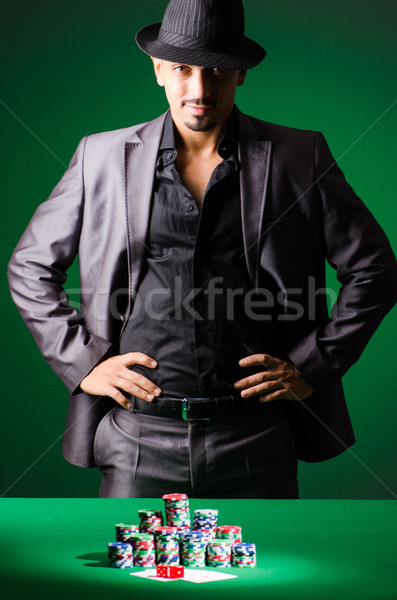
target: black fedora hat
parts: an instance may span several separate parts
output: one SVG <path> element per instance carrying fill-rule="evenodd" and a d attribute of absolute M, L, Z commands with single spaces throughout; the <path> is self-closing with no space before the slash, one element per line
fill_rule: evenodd
<path fill-rule="evenodd" d="M 136 41 L 141 50 L 153 57 L 173 62 L 180 62 L 193 65 L 212 68 L 237 69 L 242 69 L 254 67 L 264 59 L 266 52 L 261 46 L 244 35 L 244 8 L 241 0 L 171 0 L 166 9 L 162 23 L 157 23 L 141 29 L 136 35 Z"/>

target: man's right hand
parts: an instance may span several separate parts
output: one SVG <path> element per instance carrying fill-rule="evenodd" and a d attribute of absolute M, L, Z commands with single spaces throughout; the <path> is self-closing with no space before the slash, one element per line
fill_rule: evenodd
<path fill-rule="evenodd" d="M 157 367 L 157 362 L 145 354 L 138 352 L 132 352 L 126 354 L 115 356 L 108 359 L 99 364 L 84 378 L 80 384 L 80 388 L 85 392 L 92 395 L 109 396 L 125 408 L 131 408 L 131 402 L 121 393 L 123 391 L 150 402 L 157 396 L 162 392 L 156 385 L 145 377 L 127 368 L 137 363 L 149 368 L 153 368 Z"/>

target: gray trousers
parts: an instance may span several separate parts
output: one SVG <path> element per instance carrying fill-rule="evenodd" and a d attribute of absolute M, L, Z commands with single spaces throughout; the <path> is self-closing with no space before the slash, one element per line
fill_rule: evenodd
<path fill-rule="evenodd" d="M 95 460 L 103 475 L 99 497 L 125 498 L 130 497 L 159 497 L 168 492 L 182 492 L 192 497 L 215 498 L 298 498 L 297 461 L 293 441 L 280 402 L 266 403 L 257 411 L 241 416 L 233 416 L 213 421 L 187 421 L 134 413 L 117 406 L 103 418 L 97 429 L 94 445 Z"/>

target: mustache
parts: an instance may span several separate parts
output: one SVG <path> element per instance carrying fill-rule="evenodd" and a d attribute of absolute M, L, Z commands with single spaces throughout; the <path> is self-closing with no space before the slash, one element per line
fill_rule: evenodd
<path fill-rule="evenodd" d="M 215 104 L 215 101 L 209 98 L 189 98 L 191 99 L 186 99 L 181 102 L 182 106 L 186 104 L 192 105 L 203 106 L 211 106 Z"/>

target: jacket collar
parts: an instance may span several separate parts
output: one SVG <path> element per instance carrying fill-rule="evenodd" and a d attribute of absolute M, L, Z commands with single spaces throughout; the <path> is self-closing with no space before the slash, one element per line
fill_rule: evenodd
<path fill-rule="evenodd" d="M 239 150 L 240 172 L 241 215 L 246 262 L 251 279 L 255 286 L 259 287 L 260 252 L 262 243 L 263 223 L 269 176 L 272 146 L 271 141 L 266 140 L 267 134 L 267 128 L 263 122 L 239 112 L 240 124 Z"/>

